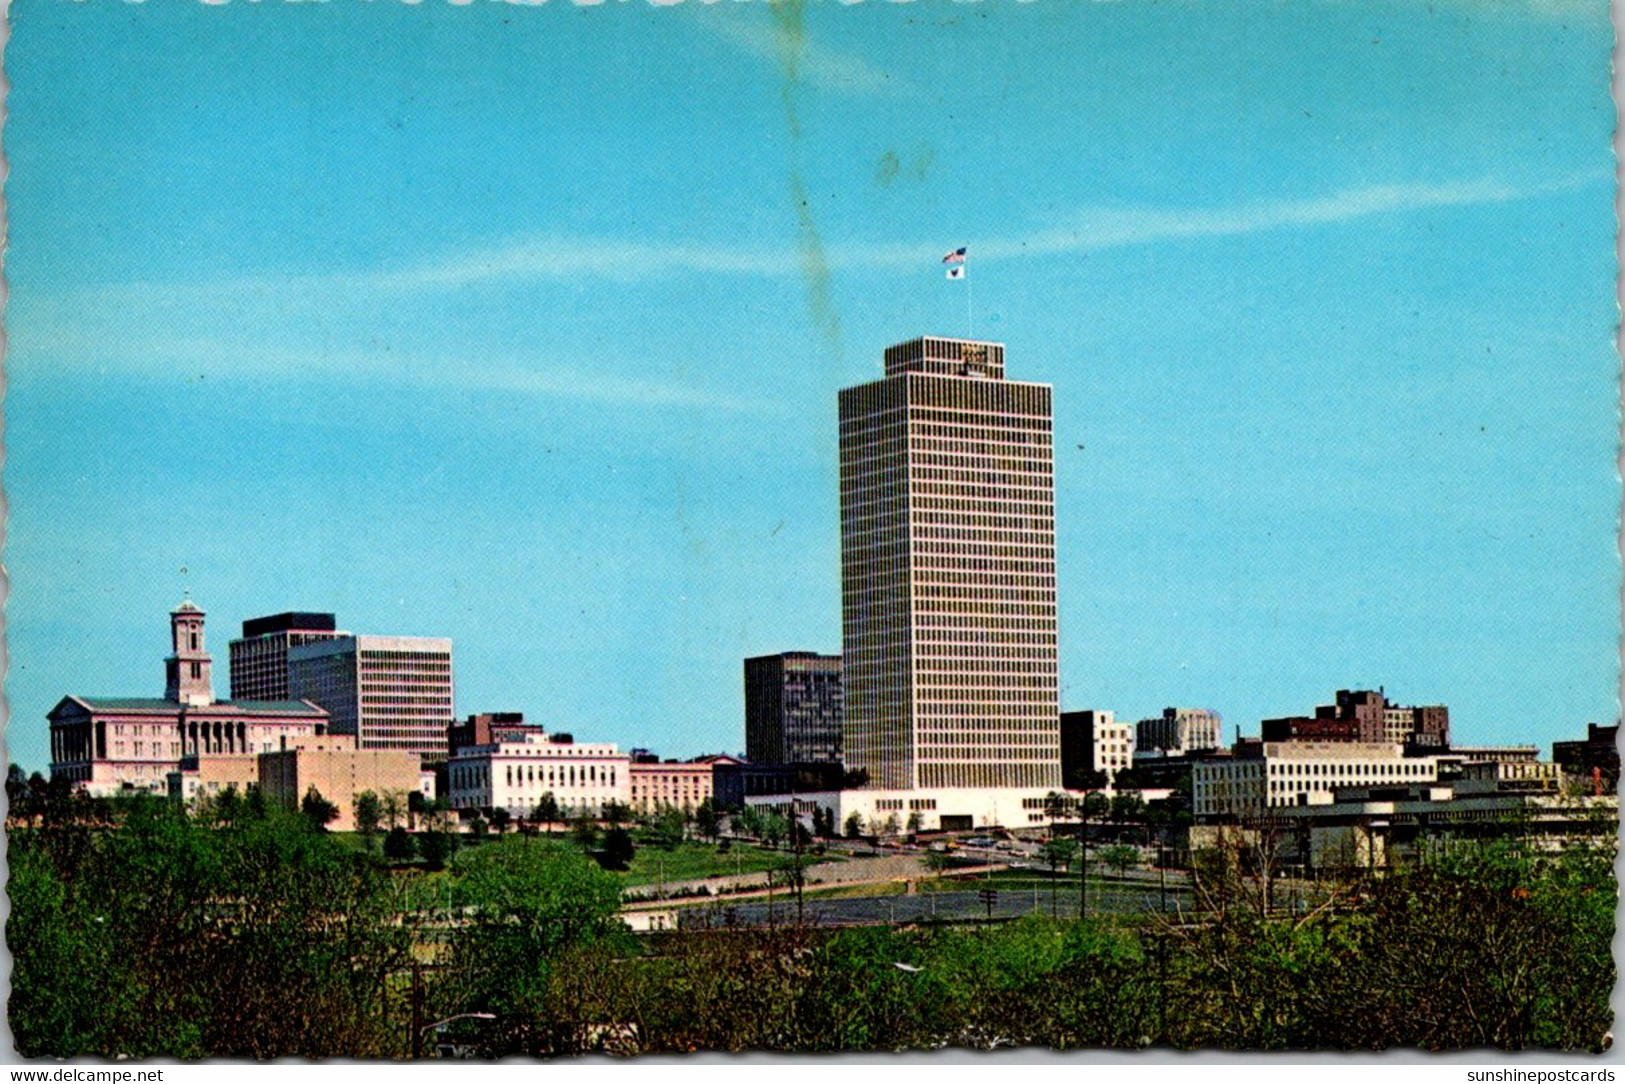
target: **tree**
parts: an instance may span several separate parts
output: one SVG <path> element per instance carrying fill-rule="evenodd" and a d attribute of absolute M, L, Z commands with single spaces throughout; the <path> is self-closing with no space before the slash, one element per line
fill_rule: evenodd
<path fill-rule="evenodd" d="M 712 799 L 708 796 L 700 804 L 695 814 L 696 825 L 701 836 L 708 841 L 713 842 L 718 838 L 720 827 L 720 818 Z"/>
<path fill-rule="evenodd" d="M 1138 790 L 1120 790 L 1111 800 L 1111 816 L 1113 820 L 1122 823 L 1137 823 L 1143 821 L 1145 816 L 1145 804 Z"/>
<path fill-rule="evenodd" d="M 454 901 L 469 918 L 454 931 L 451 949 L 453 972 L 466 987 L 455 1003 L 461 1010 L 500 1013 L 497 1032 L 505 1037 L 503 1052 L 544 1054 L 552 1051 L 547 978 L 562 955 L 606 941 L 617 943 L 624 935 L 624 927 L 616 917 L 621 898 L 616 880 L 576 849 L 555 841 L 507 839 L 459 855 L 453 882 Z"/>
<path fill-rule="evenodd" d="M 941 875 L 951 864 L 951 857 L 946 850 L 927 849 L 921 857 L 922 863 L 926 869 L 940 879 Z"/>
<path fill-rule="evenodd" d="M 1057 791 L 1050 791 L 1044 799 L 1044 810 L 1052 832 L 1055 822 L 1066 818 L 1074 814 L 1076 810 L 1076 801 L 1070 796 Z"/>
<path fill-rule="evenodd" d="M 314 829 L 325 831 L 327 825 L 340 817 L 340 810 L 335 804 L 325 799 L 315 787 L 311 785 L 301 802 L 301 813 Z"/>
<path fill-rule="evenodd" d="M 736 832 L 751 838 L 761 838 L 763 829 L 763 817 L 760 808 L 748 804 L 732 817 L 732 827 Z"/>
<path fill-rule="evenodd" d="M 444 831 L 434 827 L 418 835 L 417 847 L 426 867 L 432 871 L 440 870 L 455 851 L 455 837 Z"/>
<path fill-rule="evenodd" d="M 637 851 L 630 832 L 622 826 L 615 826 L 604 834 L 602 850 L 604 869 L 627 870 Z"/>
<path fill-rule="evenodd" d="M 863 835 L 865 826 L 864 819 L 859 812 L 854 811 L 844 820 L 843 833 L 846 839 L 858 839 Z"/>
<path fill-rule="evenodd" d="M 923 823 L 921 812 L 915 811 L 910 813 L 907 821 L 906 828 L 907 832 L 912 835 L 917 833 L 921 830 Z"/>
<path fill-rule="evenodd" d="M 603 804 L 601 811 L 600 819 L 613 828 L 626 823 L 631 820 L 631 810 L 626 804 L 610 799 Z"/>
<path fill-rule="evenodd" d="M 1040 855 L 1050 868 L 1051 874 L 1051 915 L 1056 913 L 1057 872 L 1067 869 L 1078 856 L 1081 844 L 1069 837 L 1052 835 L 1040 848 Z"/>
<path fill-rule="evenodd" d="M 771 847 L 776 847 L 787 838 L 788 824 L 786 817 L 777 812 L 770 812 L 763 818 L 760 833 L 762 841 Z"/>
<path fill-rule="evenodd" d="M 1103 770 L 1079 767 L 1071 770 L 1063 778 L 1063 786 L 1072 791 L 1093 791 L 1105 789 L 1112 784 L 1112 778 Z"/>
<path fill-rule="evenodd" d="M 28 802 L 31 821 L 35 821 L 44 815 L 52 795 L 50 785 L 43 775 L 36 771 L 30 775 L 27 782 Z"/>
<path fill-rule="evenodd" d="M 403 826 L 397 825 L 391 829 L 385 838 L 383 846 L 384 856 L 392 861 L 402 862 L 411 860 L 416 854 L 417 848 L 412 837 Z"/>
<path fill-rule="evenodd" d="M 900 821 L 896 813 L 892 813 L 887 818 L 883 824 L 877 827 L 877 834 L 889 837 L 894 837 L 898 835 L 900 827 Z"/>
<path fill-rule="evenodd" d="M 8 817 L 15 819 L 27 818 L 26 801 L 28 794 L 28 782 L 26 772 L 17 763 L 11 763 L 8 768 L 5 787 L 8 806 Z"/>
<path fill-rule="evenodd" d="M 400 824 L 405 812 L 405 804 L 402 797 L 402 792 L 391 790 L 384 793 L 381 797 L 381 805 L 383 821 L 392 830 Z"/>
<path fill-rule="evenodd" d="M 577 845 L 585 852 L 592 850 L 597 844 L 599 836 L 599 827 L 595 820 L 585 810 L 574 822 L 572 828 L 572 835 Z"/>
<path fill-rule="evenodd" d="M 377 794 L 369 789 L 357 795 L 354 804 L 354 819 L 356 831 L 370 852 L 373 841 L 377 835 L 383 818 L 383 807 Z"/>
<path fill-rule="evenodd" d="M 223 827 L 233 827 L 241 820 L 242 804 L 235 785 L 228 785 L 215 795 L 212 804 L 212 814 L 214 822 Z"/>
<path fill-rule="evenodd" d="M 1103 847 L 1098 853 L 1100 861 L 1117 871 L 1119 876 L 1125 875 L 1128 870 L 1138 865 L 1141 857 L 1138 847 L 1120 844 Z"/>
<path fill-rule="evenodd" d="M 505 834 L 511 823 L 511 815 L 508 809 L 502 805 L 493 809 L 490 819 L 492 828 L 499 835 Z"/>
<path fill-rule="evenodd" d="M 686 824 L 684 816 L 680 810 L 666 805 L 652 818 L 649 828 L 649 840 L 658 846 L 668 851 L 675 850 L 683 841 Z"/>
<path fill-rule="evenodd" d="M 543 794 L 536 804 L 531 817 L 546 826 L 550 826 L 562 820 L 561 810 L 553 793 L 549 791 Z"/>

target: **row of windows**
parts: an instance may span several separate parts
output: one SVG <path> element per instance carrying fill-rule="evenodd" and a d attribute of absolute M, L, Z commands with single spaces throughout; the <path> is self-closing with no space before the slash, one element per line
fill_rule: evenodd
<path fill-rule="evenodd" d="M 1030 473 L 1014 474 L 985 470 L 942 469 L 938 468 L 918 468 L 912 474 L 917 490 L 925 485 L 988 486 L 1011 491 L 1032 491 L 1044 494 L 1052 493 L 1053 488 L 1047 467 L 1035 464 Z"/>
<path fill-rule="evenodd" d="M 1053 653 L 1047 653 L 1041 656 L 1010 661 L 962 656 L 943 657 L 943 652 L 932 652 L 933 657 L 923 657 L 916 660 L 917 669 L 926 673 L 940 672 L 967 675 L 980 673 L 1029 675 L 1047 674 L 1053 677 L 1057 670 Z"/>
<path fill-rule="evenodd" d="M 911 435 L 925 435 L 964 440 L 993 440 L 1005 443 L 1049 444 L 1052 427 L 1049 418 L 1015 413 L 987 414 L 969 416 L 925 409 L 910 411 L 909 418 Z"/>
<path fill-rule="evenodd" d="M 1004 587 L 1008 580 L 993 576 L 966 575 L 958 578 L 959 586 L 933 581 L 918 584 L 916 596 L 923 608 L 942 609 L 940 605 L 931 608 L 926 604 L 951 602 L 955 600 L 980 600 L 1030 603 L 1035 611 L 1052 612 L 1056 598 L 1056 591 L 1052 588 L 1047 590 Z"/>
<path fill-rule="evenodd" d="M 1047 587 L 1052 595 L 1057 580 L 1052 571 L 1031 571 L 1013 568 L 976 569 L 976 561 L 941 557 L 941 564 L 919 565 L 915 572 L 915 583 L 923 588 L 960 584 L 983 584 L 1010 587 Z M 979 562 L 983 564 L 1009 565 L 1013 562 Z"/>
<path fill-rule="evenodd" d="M 1054 606 L 1028 602 L 1018 605 L 1006 603 L 979 603 L 939 598 L 933 595 L 923 595 L 918 601 L 919 613 L 943 613 L 997 615 L 1008 619 L 1001 624 L 1008 628 L 1051 631 L 1055 629 Z"/>
<path fill-rule="evenodd" d="M 1016 519 L 1012 526 L 1021 527 L 1024 523 L 1053 524 L 1053 504 L 1010 500 L 981 500 L 955 497 L 952 487 L 923 487 L 923 492 L 940 492 L 943 496 L 921 496 L 914 502 L 914 509 L 924 514 L 951 512 L 971 514 L 993 514 Z M 998 493 L 989 493 L 989 497 L 999 497 Z"/>
<path fill-rule="evenodd" d="M 970 713 L 979 711 L 985 713 L 990 711 L 992 697 L 979 701 L 952 701 L 938 697 L 927 700 L 922 698 L 914 710 L 924 726 L 930 723 L 929 716 L 945 716 L 950 718 L 949 726 L 960 727 L 967 718 L 975 718 Z M 997 713 L 1007 727 L 1013 717 L 1027 717 L 1038 719 L 1046 728 L 1053 727 L 1055 697 L 1029 696 L 1016 699 L 1002 697 Z"/>
<path fill-rule="evenodd" d="M 986 533 L 985 539 L 948 540 L 941 531 L 920 532 L 912 549 L 916 559 L 924 561 L 940 556 L 955 557 L 978 557 L 992 559 L 1016 559 L 1048 563 L 1050 569 L 1054 568 L 1055 551 L 1052 545 L 1019 542 L 1001 534 Z"/>
<path fill-rule="evenodd" d="M 1051 788 L 1059 786 L 1059 771 L 1057 766 L 1026 764 L 922 764 L 919 769 L 919 784 L 924 787 L 939 787 L 982 786 Z"/>

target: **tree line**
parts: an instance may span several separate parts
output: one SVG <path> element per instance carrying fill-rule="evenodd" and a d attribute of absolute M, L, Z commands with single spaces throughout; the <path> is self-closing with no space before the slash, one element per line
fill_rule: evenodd
<path fill-rule="evenodd" d="M 620 883 L 571 836 L 503 835 L 448 856 L 444 870 L 402 869 L 325 831 L 314 818 L 246 799 L 191 811 L 157 799 L 51 806 L 50 814 L 10 832 L 12 990 L 7 1012 L 19 1052 L 27 1056 L 406 1058 L 443 1044 L 473 1056 L 744 1050 L 804 1052 L 1006 1046 L 1273 1049 L 1406 1047 L 1603 1049 L 1611 1026 L 1615 885 L 1610 847 L 1544 853 L 1501 840 L 1442 851 L 1411 868 L 1349 881 L 1323 907 L 1282 916 L 1243 865 L 1212 855 L 1195 870 L 1199 915 L 1039 919 L 935 927 L 684 931 L 636 938 L 619 919 Z"/>

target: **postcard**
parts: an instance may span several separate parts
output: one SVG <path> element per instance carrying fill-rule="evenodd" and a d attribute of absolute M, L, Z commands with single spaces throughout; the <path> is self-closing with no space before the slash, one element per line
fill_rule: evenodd
<path fill-rule="evenodd" d="M 1590 1058 L 1612 1045 L 1620 666 L 1619 433 L 1611 14 L 1606 0 L 1375 2 L 498 2 L 494 0 L 12 0 L 6 51 L 5 568 L 9 1031 L 19 1061 L 420 1060 L 972 1051 L 1548 1051 Z"/>

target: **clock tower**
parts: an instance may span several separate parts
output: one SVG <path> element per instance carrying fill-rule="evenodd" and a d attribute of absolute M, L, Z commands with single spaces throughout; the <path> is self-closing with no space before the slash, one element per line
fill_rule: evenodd
<path fill-rule="evenodd" d="M 187 598 L 171 613 L 172 653 L 166 660 L 166 699 L 188 706 L 203 706 L 215 703 L 212 691 L 211 660 L 205 649 L 204 634 L 205 613 Z"/>

